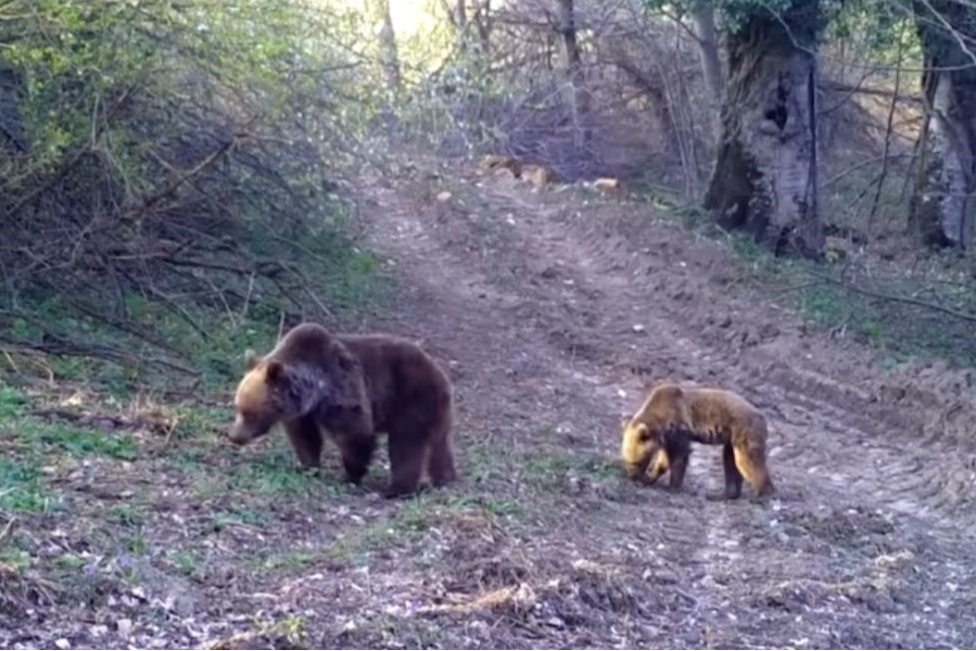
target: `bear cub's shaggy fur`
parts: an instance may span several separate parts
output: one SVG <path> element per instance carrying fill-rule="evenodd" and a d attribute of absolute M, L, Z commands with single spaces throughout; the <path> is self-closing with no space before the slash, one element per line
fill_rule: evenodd
<path fill-rule="evenodd" d="M 626 472 L 631 479 L 650 485 L 670 469 L 670 488 L 677 490 L 682 485 L 689 460 L 692 442 L 723 446 L 725 489 L 723 495 L 708 495 L 709 499 L 735 499 L 741 496 L 743 478 L 751 485 L 759 498 L 771 495 L 775 490 L 766 465 L 766 451 L 768 432 L 766 420 L 758 409 L 738 394 L 723 389 L 686 386 L 671 382 L 663 382 L 654 387 L 636 414 L 624 421 L 621 454 Z"/>

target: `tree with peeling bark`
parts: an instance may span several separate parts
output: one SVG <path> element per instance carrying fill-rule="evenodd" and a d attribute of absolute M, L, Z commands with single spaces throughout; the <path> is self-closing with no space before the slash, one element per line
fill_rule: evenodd
<path fill-rule="evenodd" d="M 756 239 L 778 254 L 821 260 L 824 246 L 823 228 L 816 209 L 815 83 L 817 43 L 823 25 L 819 0 L 789 0 L 772 4 L 738 3 L 725 6 L 729 75 L 721 117 L 722 127 L 715 166 L 703 204 L 725 228 L 750 231 Z"/>
<path fill-rule="evenodd" d="M 976 209 L 976 82 L 976 9 L 973 5 L 943 0 L 920 1 L 914 2 L 914 18 L 924 57 L 925 69 L 922 78 L 926 117 L 920 137 L 920 156 L 910 208 L 910 224 L 926 244 L 963 250 L 971 247 L 974 213 Z"/>

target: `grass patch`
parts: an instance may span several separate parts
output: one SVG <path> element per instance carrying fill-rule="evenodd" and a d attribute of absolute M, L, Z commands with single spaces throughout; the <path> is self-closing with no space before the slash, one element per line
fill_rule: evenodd
<path fill-rule="evenodd" d="M 35 465 L 14 458 L 0 459 L 0 506 L 0 510 L 16 514 L 41 513 L 50 511 L 58 501 L 56 495 L 46 486 L 39 468 Z"/>
<path fill-rule="evenodd" d="M 432 528 L 433 507 L 439 502 L 437 496 L 429 497 L 422 494 L 404 502 L 396 513 L 345 531 L 333 541 L 320 547 L 311 547 L 263 553 L 249 563 L 257 571 L 279 570 L 296 571 L 323 564 L 347 567 L 366 564 L 373 556 L 395 549 L 405 551 L 428 536 Z"/>
<path fill-rule="evenodd" d="M 239 507 L 228 510 L 220 511 L 213 514 L 211 518 L 212 527 L 216 532 L 225 529 L 230 526 L 243 524 L 252 526 L 263 527 L 269 526 L 272 522 L 273 518 L 267 513 L 250 507 Z"/>
<path fill-rule="evenodd" d="M 16 513 L 37 513 L 50 511 L 59 501 L 58 496 L 48 487 L 43 468 L 56 466 L 63 458 L 100 458 L 133 461 L 138 458 L 138 445 L 134 437 L 126 433 L 114 432 L 110 433 L 63 423 L 58 421 L 50 422 L 27 413 L 28 401 L 24 395 L 12 387 L 4 386 L 0 392 L 0 435 L 5 451 L 5 457 L 0 460 L 0 509 Z"/>
<path fill-rule="evenodd" d="M 703 211 L 693 208 L 683 209 L 653 193 L 638 195 L 655 208 L 656 214 L 671 218 L 700 235 L 727 243 L 757 291 L 772 295 L 799 312 L 812 326 L 861 341 L 881 353 L 885 365 L 896 365 L 915 358 L 944 359 L 955 365 L 976 366 L 976 338 L 972 337 L 973 321 L 945 313 L 941 308 L 976 318 L 976 289 L 968 278 L 945 278 L 939 256 L 933 253 L 926 262 L 933 268 L 930 272 L 911 275 L 890 270 L 886 277 L 873 270 L 869 273 L 837 257 L 823 265 L 792 259 L 778 259 L 749 235 L 724 232 L 712 223 Z"/>
<path fill-rule="evenodd" d="M 525 512 L 524 506 L 514 499 L 498 498 L 474 495 L 461 495 L 450 501 L 451 508 L 455 510 L 474 510 L 484 512 L 494 517 L 507 518 L 522 516 Z"/>
<path fill-rule="evenodd" d="M 509 460 L 503 457 L 497 444 L 490 443 L 479 438 L 468 441 L 464 449 L 466 474 L 473 484 L 485 483 L 494 479 L 507 478 L 511 473 L 512 465 Z"/>
<path fill-rule="evenodd" d="M 123 433 L 110 433 L 58 423 L 45 423 L 32 418 L 25 418 L 19 421 L 16 431 L 10 433 L 13 439 L 22 441 L 36 451 L 51 450 L 61 452 L 76 457 L 99 456 L 130 461 L 137 459 L 138 448 L 133 436 Z"/>
<path fill-rule="evenodd" d="M 136 441 L 130 434 L 118 432 L 109 433 L 84 427 L 79 427 L 57 421 L 49 422 L 39 418 L 17 412 L 0 424 L 0 431 L 9 444 L 17 447 L 24 456 L 33 458 L 50 460 L 58 456 L 65 455 L 79 458 L 83 457 L 96 456 L 131 461 L 137 458 L 138 448 Z"/>
<path fill-rule="evenodd" d="M 243 354 L 248 347 L 260 351 L 270 349 L 275 344 L 283 313 L 294 313 L 294 306 L 287 306 L 277 300 L 254 300 L 232 310 L 223 299 L 214 302 L 187 302 L 176 306 L 135 292 L 124 293 L 115 309 L 122 316 L 115 322 L 97 314 L 81 312 L 72 297 L 55 296 L 26 303 L 19 315 L 0 321 L 0 339 L 29 347 L 34 343 L 52 339 L 66 342 L 62 347 L 73 351 L 73 354 L 45 356 L 38 362 L 36 356 L 8 356 L 0 362 L 0 368 L 8 373 L 25 373 L 29 368 L 49 379 L 85 382 L 123 400 L 131 398 L 138 390 L 167 390 L 173 382 L 194 380 L 197 390 L 222 389 L 236 381 L 243 369 Z M 390 285 L 379 272 L 379 264 L 373 253 L 359 249 L 350 240 L 332 232 L 321 233 L 305 242 L 308 269 L 314 269 L 315 300 L 332 311 L 350 317 L 372 305 L 384 303 Z M 192 429 L 192 420 L 180 426 L 177 436 Z M 41 351 L 50 347 L 36 343 Z"/>
<path fill-rule="evenodd" d="M 291 449 L 280 443 L 269 451 L 256 454 L 248 459 L 247 463 L 237 466 L 227 475 L 226 487 L 227 491 L 244 491 L 251 495 L 267 497 L 275 496 L 304 497 L 314 496 L 323 499 L 333 499 L 348 492 L 348 484 L 327 469 L 318 474 L 298 467 Z"/>
<path fill-rule="evenodd" d="M 202 561 L 196 553 L 186 550 L 177 550 L 170 554 L 168 560 L 171 566 L 179 573 L 185 576 L 197 576 L 201 575 L 203 568 Z"/>
<path fill-rule="evenodd" d="M 175 425 L 172 432 L 172 439 L 181 440 L 199 439 L 202 432 L 223 430 L 233 419 L 233 410 L 230 404 L 225 407 L 185 406 L 175 410 Z"/>
<path fill-rule="evenodd" d="M 109 521 L 117 525 L 125 527 L 134 527 L 144 524 L 146 520 L 146 514 L 144 510 L 138 506 L 131 504 L 117 504 L 110 509 L 108 517 Z"/>
<path fill-rule="evenodd" d="M 557 489 L 571 478 L 586 479 L 594 484 L 609 484 L 618 481 L 619 470 L 613 461 L 600 456 L 584 456 L 579 454 L 557 453 L 535 453 L 525 458 L 521 466 L 521 475 L 526 483 L 542 489 Z"/>

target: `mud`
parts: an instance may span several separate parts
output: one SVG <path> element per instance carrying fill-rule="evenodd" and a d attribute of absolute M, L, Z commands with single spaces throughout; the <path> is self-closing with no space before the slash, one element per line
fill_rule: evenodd
<path fill-rule="evenodd" d="M 469 179 L 453 189 L 453 218 L 435 222 L 426 218 L 423 200 L 410 204 L 408 185 L 383 192 L 373 242 L 395 259 L 404 284 L 419 288 L 403 303 L 404 327 L 434 343 L 457 363 L 464 408 L 460 441 L 475 439 L 490 424 L 507 443 L 614 458 L 618 445 L 617 417 L 637 406 L 647 381 L 666 376 L 719 384 L 741 392 L 768 412 L 772 431 L 770 460 L 780 493 L 770 505 L 708 503 L 703 498 L 721 479 L 717 452 L 697 448 L 683 495 L 618 488 L 598 496 L 601 505 L 551 536 L 598 557 L 617 558 L 629 572 L 645 572 L 632 602 L 621 596 L 618 607 L 637 620 L 652 611 L 632 643 L 700 646 L 929 648 L 973 644 L 973 614 L 962 614 L 974 593 L 974 457 L 969 424 L 973 415 L 972 373 L 913 367 L 885 373 L 871 352 L 814 332 L 755 288 L 736 281 L 736 261 L 721 243 L 696 238 L 637 203 L 595 201 L 566 193 L 534 192 L 503 179 Z M 572 440 L 536 435 L 526 422 L 570 422 Z M 660 630 L 660 590 L 664 590 L 674 611 L 664 618 L 684 630 L 676 637 Z M 654 578 L 666 570 L 669 579 L 662 587 Z"/>

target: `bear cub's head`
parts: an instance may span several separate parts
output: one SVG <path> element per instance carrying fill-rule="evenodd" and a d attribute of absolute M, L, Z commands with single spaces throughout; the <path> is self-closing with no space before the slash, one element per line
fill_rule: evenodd
<path fill-rule="evenodd" d="M 683 393 L 678 386 L 666 385 L 656 389 L 639 412 L 632 417 L 623 419 L 621 423 L 623 431 L 621 449 L 621 456 L 627 476 L 635 480 L 645 480 L 649 476 L 655 478 L 667 469 L 669 462 L 666 447 L 666 439 L 668 434 L 684 425 Z"/>
<path fill-rule="evenodd" d="M 234 401 L 235 419 L 228 436 L 231 441 L 239 445 L 243 445 L 268 433 L 273 426 L 281 420 L 294 417 L 302 413 L 306 395 L 303 379 L 297 370 L 284 362 L 274 359 L 262 359 L 249 349 L 246 354 L 246 373 L 238 385 Z"/>
<path fill-rule="evenodd" d="M 658 457 L 658 463 L 663 463 L 664 442 L 661 430 L 655 431 L 646 423 L 634 417 L 623 422 L 623 432 L 621 452 L 624 468 L 628 477 L 635 480 L 643 478 L 647 473 L 652 460 Z"/>

